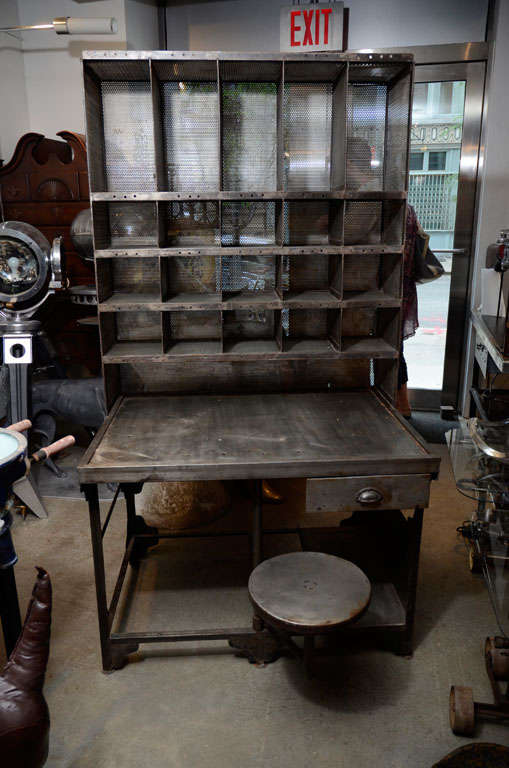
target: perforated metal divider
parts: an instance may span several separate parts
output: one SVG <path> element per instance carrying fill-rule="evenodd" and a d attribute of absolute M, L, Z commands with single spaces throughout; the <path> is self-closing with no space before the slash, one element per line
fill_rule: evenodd
<path fill-rule="evenodd" d="M 315 254 L 311 255 L 291 255 L 286 258 L 283 269 L 283 284 L 286 290 L 292 294 L 299 294 L 305 291 L 324 291 L 328 290 L 330 281 L 329 266 L 329 261 L 330 257 L 326 254 Z"/>
<path fill-rule="evenodd" d="M 161 132 L 159 138 L 162 144 L 161 151 L 160 185 L 163 190 L 183 192 L 200 192 L 219 189 L 219 107 L 217 65 L 215 61 L 198 60 L 169 62 L 152 60 L 152 81 L 155 109 L 158 114 Z"/>
<path fill-rule="evenodd" d="M 332 94 L 332 83 L 285 83 L 283 112 L 284 116 L 284 177 L 285 187 L 289 192 L 306 190 L 313 191 L 330 189 L 331 141 Z"/>
<path fill-rule="evenodd" d="M 220 246 L 219 202 L 215 201 L 195 200 L 180 200 L 167 203 L 160 203 L 159 208 L 162 225 L 164 229 L 163 236 L 163 244 L 167 246 L 202 246 L 206 245 L 213 246 Z"/>
<path fill-rule="evenodd" d="M 291 308 L 283 311 L 284 315 L 282 319 L 283 345 L 283 351 L 320 354 L 324 354 L 339 351 L 341 342 L 340 335 L 341 313 L 339 309 L 303 309 Z"/>
<path fill-rule="evenodd" d="M 341 244 L 342 240 L 342 201 L 312 200 L 289 200 L 284 203 L 283 219 L 284 223 L 284 241 L 286 245 L 326 245 L 330 243 Z"/>
<path fill-rule="evenodd" d="M 202 254 L 194 256 L 178 256 L 162 259 L 163 279 L 163 294 L 164 300 L 183 299 L 187 296 L 200 297 L 205 301 L 219 303 L 221 294 L 219 265 L 220 259 L 211 255 Z"/>
<path fill-rule="evenodd" d="M 345 201 L 344 230 L 344 245 L 380 244 L 382 241 L 382 201 Z"/>
<path fill-rule="evenodd" d="M 327 191 L 340 188 L 344 185 L 344 153 L 343 148 L 345 113 L 345 91 L 346 69 L 342 62 L 311 61 L 307 63 L 290 59 L 284 62 L 283 78 L 284 82 L 282 102 L 283 127 L 282 132 L 283 174 L 283 185 L 286 192 Z"/>
<path fill-rule="evenodd" d="M 233 341 L 254 340 L 271 340 L 275 338 L 275 330 L 276 312 L 272 310 L 262 310 L 251 308 L 228 311 L 225 312 L 223 318 L 223 334 L 226 347 L 228 347 L 228 343 Z"/>
<path fill-rule="evenodd" d="M 160 318 L 158 313 L 146 311 L 121 311 L 115 314 L 116 322 L 116 340 L 119 342 L 126 341 L 130 342 L 137 341 L 160 341 L 161 337 L 161 333 Z"/>
<path fill-rule="evenodd" d="M 347 105 L 347 147 L 346 184 L 348 189 L 363 191 L 389 190 L 394 191 L 406 189 L 407 149 L 411 77 L 399 64 L 374 65 L 357 63 L 350 66 Z"/>
<path fill-rule="evenodd" d="M 164 130 L 164 145 L 165 167 L 168 190 L 192 191 L 217 188 L 219 156 L 217 136 L 219 121 L 216 83 L 194 83 L 182 82 L 166 82 L 162 84 L 162 115 Z"/>
<path fill-rule="evenodd" d="M 140 294 L 157 297 L 159 296 L 160 286 L 160 278 L 157 258 L 144 258 L 117 258 L 111 259 L 112 281 L 113 292 L 120 294 Z"/>
<path fill-rule="evenodd" d="M 377 290 L 379 286 L 380 267 L 381 257 L 377 254 L 367 254 L 360 256 L 357 254 L 346 254 L 343 258 L 343 296 L 347 299 L 361 295 L 365 293 Z"/>
<path fill-rule="evenodd" d="M 143 246 L 157 246 L 157 219 L 155 203 L 146 203 L 122 202 L 120 203 L 107 203 L 108 208 L 110 240 L 112 248 L 137 248 Z"/>
<path fill-rule="evenodd" d="M 156 190 L 156 175 L 151 88 L 149 82 L 128 82 L 109 81 L 101 83 L 102 110 L 103 114 L 106 190 L 125 192 L 150 192 Z"/>
<path fill-rule="evenodd" d="M 165 317 L 170 319 L 171 332 L 170 343 L 180 341 L 196 341 L 203 340 L 220 342 L 221 336 L 221 314 L 217 311 L 197 311 L 187 314 L 176 312 L 165 312 Z"/>
<path fill-rule="evenodd" d="M 348 89 L 347 113 L 348 117 L 347 164 L 346 184 L 349 189 L 364 191 L 373 191 L 383 189 L 385 140 L 385 126 L 387 91 L 387 86 L 373 83 L 360 84 L 351 82 Z"/>
<path fill-rule="evenodd" d="M 258 256 L 252 255 L 226 254 L 221 255 L 222 271 L 222 290 L 226 299 L 231 294 L 243 294 L 254 298 L 256 294 L 264 293 L 266 294 L 276 289 L 277 257 L 269 255 Z"/>
<path fill-rule="evenodd" d="M 226 247 L 233 246 L 249 246 L 276 245 L 276 205 L 274 201 L 235 201 L 222 203 L 221 220 L 221 245 Z"/>
<path fill-rule="evenodd" d="M 94 202 L 92 206 L 93 218 L 94 244 L 95 249 L 137 249 L 147 247 L 153 247 L 158 245 L 156 204 L 149 202 Z"/>
<path fill-rule="evenodd" d="M 257 192 L 278 189 L 277 166 L 278 109 L 278 87 L 282 77 L 282 65 L 279 61 L 220 61 L 219 66 L 222 125 L 221 145 L 222 149 L 222 190 Z"/>

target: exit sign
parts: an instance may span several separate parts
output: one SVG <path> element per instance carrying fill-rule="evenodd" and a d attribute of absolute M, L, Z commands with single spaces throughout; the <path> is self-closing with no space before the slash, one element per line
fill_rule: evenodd
<path fill-rule="evenodd" d="M 304 52 L 333 50 L 338 51 L 343 50 L 343 21 L 344 5 L 342 1 L 335 3 L 320 3 L 305 5 L 286 6 L 281 8 L 280 25 L 280 51 Z"/>

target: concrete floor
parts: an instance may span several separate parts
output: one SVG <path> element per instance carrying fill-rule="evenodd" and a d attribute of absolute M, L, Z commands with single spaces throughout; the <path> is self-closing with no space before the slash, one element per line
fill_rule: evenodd
<path fill-rule="evenodd" d="M 351 768 L 425 768 L 468 740 L 452 735 L 448 722 L 448 696 L 450 684 L 471 685 L 478 700 L 490 701 L 490 688 L 483 667 L 482 647 L 485 636 L 497 631 L 483 580 L 468 573 L 464 545 L 456 536 L 455 527 L 471 514 L 472 504 L 455 491 L 444 446 L 435 446 L 443 457 L 441 479 L 433 485 L 431 506 L 426 513 L 418 598 L 416 650 L 411 661 L 380 650 L 346 650 L 340 658 L 318 660 L 315 679 L 307 680 L 295 662 L 286 658 L 261 669 L 233 656 L 224 642 L 208 645 L 193 656 L 187 655 L 188 647 L 142 647 L 124 669 L 106 677 L 100 669 L 97 625 L 87 510 L 83 501 L 48 501 L 49 520 L 18 520 L 14 531 L 19 560 L 16 570 L 21 604 L 24 610 L 34 578 L 33 564 L 44 565 L 52 576 L 54 591 L 52 647 L 45 690 L 52 717 L 49 768 L 126 768 L 146 766 L 153 768 L 262 768 L 346 767 Z M 196 587 L 176 592 L 170 579 L 159 584 L 163 595 L 176 601 L 174 622 L 204 627 L 214 623 L 216 613 L 222 620 L 243 625 L 250 615 L 240 577 L 245 569 L 241 556 L 247 553 L 245 541 L 228 539 L 227 544 L 193 543 L 174 545 L 175 562 L 181 571 L 192 570 L 197 578 Z M 152 618 L 152 629 L 161 628 L 161 602 L 153 599 L 154 579 L 147 573 L 140 583 L 141 597 L 134 607 L 134 624 Z M 107 565 L 117 566 L 121 550 L 123 514 L 117 513 L 108 536 Z M 509 732 L 503 726 L 481 724 L 475 738 L 509 745 Z M 271 542 L 271 550 L 280 551 L 293 547 L 292 536 Z M 276 525 L 280 514 L 275 506 L 267 512 Z M 203 565 L 209 554 L 214 562 Z"/>

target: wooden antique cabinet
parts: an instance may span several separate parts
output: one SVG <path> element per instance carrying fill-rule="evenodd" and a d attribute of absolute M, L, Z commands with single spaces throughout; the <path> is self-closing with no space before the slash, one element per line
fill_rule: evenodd
<path fill-rule="evenodd" d="M 121 633 L 111 631 L 126 569 L 148 535 L 135 513 L 135 495 L 144 481 L 307 477 L 307 511 L 410 508 L 408 588 L 403 602 L 396 590 L 375 589 L 371 608 L 362 620 L 364 629 L 386 629 L 398 634 L 403 652 L 410 649 L 422 514 L 440 461 L 393 408 L 401 335 L 403 237 L 406 215 L 408 143 L 413 66 L 411 55 L 369 54 L 259 54 L 101 51 L 86 53 L 83 57 L 89 170 L 102 360 L 109 415 L 78 469 L 89 502 L 104 667 L 110 669 L 139 642 L 223 637 L 240 645 L 263 647 L 263 634 L 244 629 L 209 632 Z M 111 603 L 107 605 L 97 482 L 117 482 L 126 495 L 128 511 L 127 549 Z M 261 504 L 257 495 L 253 520 L 253 563 L 261 558 Z"/>

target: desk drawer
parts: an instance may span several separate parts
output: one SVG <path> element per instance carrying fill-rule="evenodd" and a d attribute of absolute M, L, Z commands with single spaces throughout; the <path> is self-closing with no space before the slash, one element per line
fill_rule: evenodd
<path fill-rule="evenodd" d="M 427 507 L 429 502 L 430 475 L 390 475 L 384 476 L 335 477 L 313 478 L 307 479 L 306 498 L 306 513 L 331 512 L 350 512 L 363 509 L 408 509 L 418 506 Z"/>

